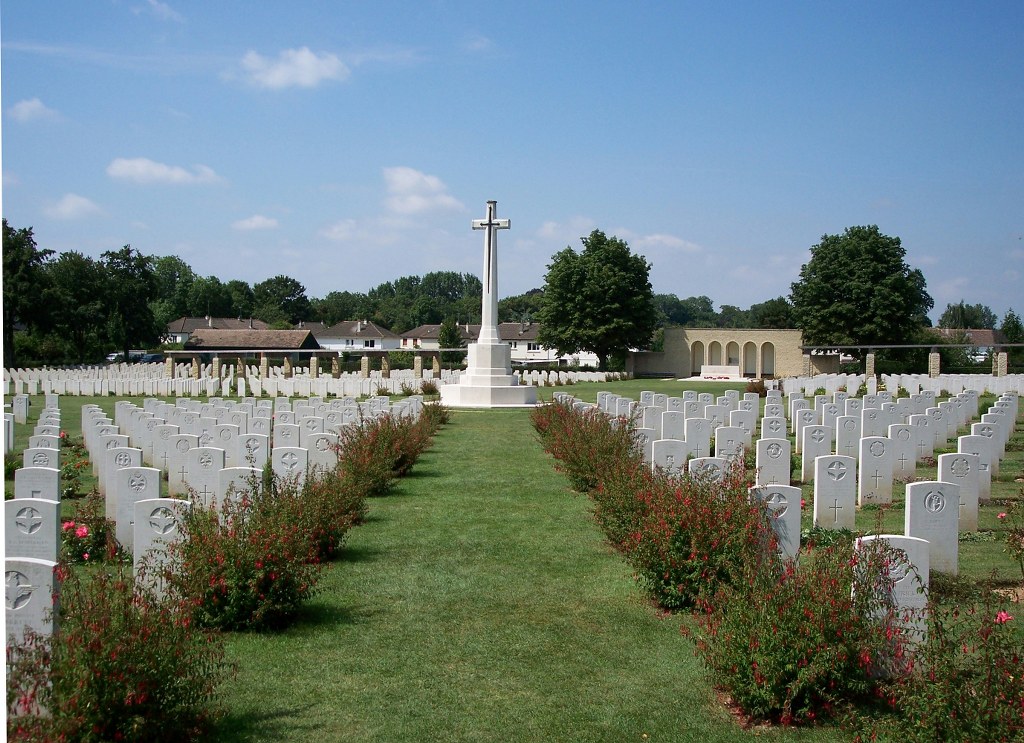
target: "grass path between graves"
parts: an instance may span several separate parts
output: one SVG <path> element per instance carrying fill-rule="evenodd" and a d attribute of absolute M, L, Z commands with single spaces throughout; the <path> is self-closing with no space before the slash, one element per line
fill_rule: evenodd
<path fill-rule="evenodd" d="M 690 644 L 679 635 L 680 617 L 662 617 L 634 584 L 628 565 L 606 545 L 590 517 L 588 500 L 570 492 L 535 438 L 526 411 L 458 411 L 408 477 L 387 497 L 372 500 L 369 521 L 352 533 L 344 558 L 324 571 L 321 592 L 291 629 L 279 634 L 234 634 L 228 640 L 229 657 L 237 664 L 237 676 L 223 687 L 228 713 L 219 738 L 225 741 L 681 741 L 743 740 L 750 737 L 720 707 Z M 759 736 L 782 740 L 832 740 L 836 731 L 761 731 Z"/>

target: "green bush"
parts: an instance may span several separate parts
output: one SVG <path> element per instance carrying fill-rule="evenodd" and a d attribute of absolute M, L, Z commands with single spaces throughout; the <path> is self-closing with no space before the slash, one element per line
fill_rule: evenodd
<path fill-rule="evenodd" d="M 293 485 L 277 488 L 264 482 L 253 483 L 250 491 L 226 498 L 220 511 L 203 508 L 197 504 L 181 518 L 181 539 L 170 547 L 165 576 L 169 591 L 192 608 L 194 620 L 202 626 L 224 629 L 251 629 L 281 627 L 292 619 L 302 602 L 314 594 L 320 570 L 315 535 L 311 531 L 301 492 Z"/>
<path fill-rule="evenodd" d="M 180 603 L 157 598 L 137 589 L 129 567 L 119 566 L 111 572 L 101 571 L 79 580 L 66 566 L 58 569 L 63 580 L 59 629 L 51 638 L 31 634 L 24 643 L 7 647 L 8 684 L 7 691 L 9 741 L 59 740 L 90 742 L 121 740 L 170 741 L 193 740 L 204 732 L 218 711 L 210 702 L 227 669 L 220 637 L 194 627 L 189 609 Z"/>

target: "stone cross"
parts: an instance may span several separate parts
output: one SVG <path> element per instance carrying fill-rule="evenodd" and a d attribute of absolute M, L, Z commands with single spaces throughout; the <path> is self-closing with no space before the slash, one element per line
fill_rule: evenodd
<path fill-rule="evenodd" d="M 483 276 L 482 323 L 478 343 L 487 345 L 498 344 L 500 340 L 497 329 L 498 306 L 497 293 L 497 229 L 510 229 L 510 219 L 496 219 L 496 201 L 491 200 L 487 202 L 487 218 L 472 221 L 472 230 L 485 230 L 485 242 Z"/>

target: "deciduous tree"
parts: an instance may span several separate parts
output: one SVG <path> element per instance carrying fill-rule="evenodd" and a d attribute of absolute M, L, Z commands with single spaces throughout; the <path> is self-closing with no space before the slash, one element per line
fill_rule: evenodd
<path fill-rule="evenodd" d="M 905 252 L 899 238 L 882 234 L 876 226 L 848 227 L 842 235 L 824 235 L 819 243 L 811 247 L 811 259 L 801 268 L 799 280 L 791 285 L 795 320 L 807 343 L 815 345 L 847 345 L 896 344 L 913 342 L 927 322 L 927 313 L 934 303 L 926 289 L 926 281 L 920 270 L 910 268 L 905 261 Z"/>
<path fill-rule="evenodd" d="M 648 348 L 657 325 L 657 313 L 649 277 L 650 265 L 643 256 L 633 254 L 625 241 L 596 230 L 582 239 L 583 249 L 579 254 L 569 246 L 555 255 L 548 267 L 543 299 L 538 318 L 541 324 L 538 340 L 541 344 L 558 350 L 560 355 L 571 355 L 586 350 L 598 355 L 600 369 L 607 370 L 609 356 L 626 353 L 630 348 Z"/>
<path fill-rule="evenodd" d="M 4 342 L 3 363 L 7 369 L 16 364 L 14 337 L 15 325 L 39 326 L 37 314 L 43 305 L 40 301 L 44 288 L 45 276 L 42 268 L 52 255 L 54 251 L 38 249 L 31 228 L 14 229 L 9 226 L 7 220 L 2 219 L 3 237 L 3 338 Z"/>

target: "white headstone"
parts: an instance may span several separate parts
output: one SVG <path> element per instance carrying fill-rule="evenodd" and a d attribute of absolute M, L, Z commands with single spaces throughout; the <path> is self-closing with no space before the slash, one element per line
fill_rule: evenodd
<path fill-rule="evenodd" d="M 959 487 L 955 484 L 936 481 L 909 483 L 906 488 L 905 535 L 926 540 L 929 544 L 929 565 L 932 570 L 954 574 L 958 574 L 958 525 Z"/>

